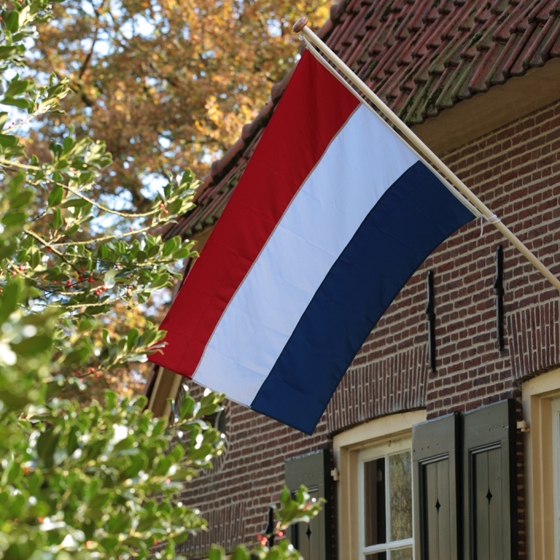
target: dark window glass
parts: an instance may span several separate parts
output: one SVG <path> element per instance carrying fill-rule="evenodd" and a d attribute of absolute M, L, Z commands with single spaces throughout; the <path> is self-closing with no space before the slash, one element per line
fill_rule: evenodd
<path fill-rule="evenodd" d="M 386 543 L 386 516 L 385 493 L 385 459 L 382 458 L 364 463 L 365 516 L 365 547 L 379 544 Z M 382 560 L 382 557 L 369 559 L 367 560 Z"/>

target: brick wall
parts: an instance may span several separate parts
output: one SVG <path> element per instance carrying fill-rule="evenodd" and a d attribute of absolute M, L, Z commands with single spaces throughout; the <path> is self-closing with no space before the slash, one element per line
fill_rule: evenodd
<path fill-rule="evenodd" d="M 426 406 L 430 419 L 451 411 L 466 411 L 510 397 L 519 398 L 521 380 L 560 363 L 559 301 L 557 293 L 491 225 L 486 224 L 480 236 L 480 222 L 471 222 L 440 246 L 406 285 L 367 340 L 338 389 L 312 438 L 231 403 L 228 408 L 228 441 L 226 455 L 218 461 L 217 469 L 188 485 L 182 500 L 199 508 L 211 523 L 209 534 L 186 541 L 181 550 L 192 556 L 202 556 L 209 542 L 220 542 L 229 549 L 240 543 L 254 541 L 265 526 L 268 504 L 279 495 L 283 481 L 284 459 L 329 446 L 332 434 L 374 417 Z M 560 101 L 446 155 L 445 161 L 556 275 L 560 277 Z M 501 243 L 504 247 L 505 350 L 497 350 L 495 330 L 495 297 L 493 291 L 496 248 Z M 428 270 L 433 270 L 436 308 L 437 372 L 433 373 L 428 366 L 425 279 Z M 519 470 L 520 535 L 524 534 L 523 476 Z M 519 443 L 519 462 L 522 466 L 522 447 Z"/>

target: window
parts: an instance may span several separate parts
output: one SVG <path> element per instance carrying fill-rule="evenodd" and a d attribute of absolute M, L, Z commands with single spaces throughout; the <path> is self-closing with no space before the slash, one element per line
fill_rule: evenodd
<path fill-rule="evenodd" d="M 527 507 L 526 519 L 528 526 L 528 557 L 536 559 L 560 560 L 560 476 L 560 369 L 555 369 L 528 380 L 522 385 L 524 419 L 529 423 L 523 428 L 526 459 L 525 464 L 525 492 Z"/>
<path fill-rule="evenodd" d="M 361 560 L 413 560 L 412 520 L 412 480 L 410 438 L 364 449 L 358 453 L 358 487 Z"/>
<path fill-rule="evenodd" d="M 338 560 L 413 560 L 413 538 L 412 459 L 411 440 L 412 426 L 426 420 L 426 411 L 418 410 L 378 418 L 336 435 L 333 439 L 334 470 L 333 475 L 337 485 L 337 498 Z"/>
<path fill-rule="evenodd" d="M 554 505 L 554 535 L 560 535 L 560 398 L 556 398 L 551 402 L 552 422 L 552 440 L 553 462 L 553 483 Z M 555 560 L 560 560 L 560 538 L 555 538 Z"/>

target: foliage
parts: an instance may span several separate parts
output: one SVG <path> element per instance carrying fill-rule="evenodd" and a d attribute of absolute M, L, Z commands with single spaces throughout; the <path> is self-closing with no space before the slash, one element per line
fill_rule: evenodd
<path fill-rule="evenodd" d="M 104 175 L 104 186 L 111 192 L 131 191 L 137 209 L 145 207 L 141 190 L 144 178 L 160 174 L 160 170 L 167 167 L 175 173 L 189 165 L 196 174 L 206 173 L 209 161 L 227 150 L 240 135 L 242 126 L 253 119 L 269 98 L 271 85 L 281 80 L 293 64 L 301 44 L 291 32 L 291 26 L 303 14 L 319 25 L 328 17 L 328 2 L 324 0 L 137 0 L 68 0 L 54 10 L 56 25 L 41 30 L 33 65 L 37 71 L 50 72 L 52 68 L 60 78 L 68 79 L 72 93 L 62 102 L 67 115 L 44 115 L 50 132 L 63 123 L 71 123 L 81 133 L 104 139 L 114 158 L 113 175 Z M 34 137 L 35 142 L 44 149 L 51 138 L 43 138 L 40 129 Z"/>
<path fill-rule="evenodd" d="M 38 25 L 50 19 L 51 7 L 45 0 L 18 0 L 1 11 L 0 66 L 2 73 L 1 104 L 20 113 L 0 112 L 0 383 L 0 560 L 57 560 L 97 558 L 147 558 L 150 548 L 162 541 L 159 558 L 174 559 L 174 545 L 205 526 L 200 514 L 177 501 L 181 488 L 223 451 L 223 436 L 204 420 L 220 409 L 223 395 L 208 393 L 198 402 L 187 396 L 172 427 L 144 410 L 147 400 L 142 397 L 120 401 L 114 392 L 107 392 L 102 400 L 68 398 L 78 390 L 86 392 L 85 376 L 120 369 L 145 360 L 147 352 L 161 345 L 162 334 L 146 320 L 141 333 L 136 327 L 109 328 L 112 321 L 120 321 L 123 311 L 147 312 L 151 293 L 169 285 L 177 275 L 176 261 L 193 255 L 192 245 L 175 238 L 164 242 L 154 231 L 190 208 L 196 182 L 189 171 L 177 176 L 169 174 L 162 196 L 151 201 L 142 213 L 127 213 L 105 204 L 99 190 L 112 159 L 104 143 L 60 126 L 60 142 L 52 141 L 48 154 L 37 151 L 27 133 L 37 117 L 54 112 L 70 90 L 68 81 L 51 74 L 41 85 L 27 76 L 24 57 Z M 284 509 L 295 519 L 314 509 L 302 493 L 293 500 L 283 495 Z M 258 547 L 259 558 L 293 558 L 297 555 L 285 543 L 270 549 Z M 20 65 L 21 75 L 13 70 Z"/>
<path fill-rule="evenodd" d="M 157 227 L 161 228 L 189 209 L 197 182 L 189 170 L 178 177 L 167 174 L 167 186 L 143 213 L 120 212 L 100 201 L 99 184 L 112 160 L 103 142 L 77 136 L 73 128 L 66 130 L 60 143 L 51 142 L 49 156 L 42 160 L 35 154 L 28 153 L 34 145 L 20 133 L 39 116 L 56 110 L 58 103 L 70 92 L 67 80 L 58 81 L 54 73 L 43 87 L 12 72 L 11 67 L 24 64 L 25 41 L 36 32 L 34 25 L 49 18 L 49 7 L 44 0 L 34 0 L 26 5 L 16 3 L 13 10 L 2 12 L 3 35 L 0 56 L 2 60 L 4 93 L 0 104 L 19 108 L 21 119 L 10 120 L 7 112 L 0 112 L 0 170 L 3 182 L 0 204 L 2 239 L 0 243 L 0 286 L 8 286 L 14 278 L 24 278 L 27 288 L 27 300 L 21 303 L 30 311 L 48 309 L 59 316 L 59 328 L 54 338 L 53 370 L 62 375 L 82 378 L 137 361 L 145 362 L 147 348 L 159 342 L 162 336 L 151 323 L 144 321 L 142 337 L 137 328 L 130 328 L 117 339 L 110 333 L 115 322 L 111 314 L 115 308 L 136 309 L 147 302 L 154 291 L 170 286 L 180 275 L 175 266 L 178 260 L 194 255 L 191 244 L 176 237 L 163 242 L 160 236 L 150 234 Z M 113 224 L 113 231 L 108 232 L 107 223 Z"/>
<path fill-rule="evenodd" d="M 112 558 L 147 557 L 149 550 L 158 540 L 166 542 L 165 558 L 174 558 L 174 545 L 207 525 L 198 512 L 172 500 L 180 490 L 202 468 L 210 466 L 210 458 L 220 453 L 223 445 L 223 436 L 203 421 L 203 416 L 219 406 L 220 396 L 210 394 L 199 408 L 181 419 L 173 428 L 176 440 L 171 448 L 165 420 L 152 418 L 150 413 L 144 412 L 146 397 L 118 403 L 116 393 L 108 393 L 104 407 L 96 401 L 85 407 L 74 400 L 52 400 L 47 404 L 28 407 L 25 415 L 18 418 L 12 412 L 0 425 L 2 467 L 0 525 L 0 558 L 8 559 L 84 557 Z"/>

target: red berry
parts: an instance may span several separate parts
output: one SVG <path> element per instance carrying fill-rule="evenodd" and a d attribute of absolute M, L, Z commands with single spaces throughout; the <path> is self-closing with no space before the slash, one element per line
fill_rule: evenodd
<path fill-rule="evenodd" d="M 40 524 L 41 523 L 43 522 L 43 518 L 42 517 L 38 517 L 37 520 Z"/>
<path fill-rule="evenodd" d="M 83 276 L 79 276 L 78 280 L 81 281 L 85 278 Z"/>
<path fill-rule="evenodd" d="M 264 546 L 266 545 L 268 541 L 266 537 L 263 537 L 260 542 L 261 545 Z"/>
<path fill-rule="evenodd" d="M 135 230 L 133 228 L 133 226 L 130 226 L 129 230 L 130 228 L 130 232 L 131 231 Z"/>
<path fill-rule="evenodd" d="M 57 280 L 54 280 L 53 283 L 56 284 L 57 282 Z"/>
<path fill-rule="evenodd" d="M 80 382 L 83 382 L 83 378 L 80 378 Z"/>
<path fill-rule="evenodd" d="M 92 374 L 95 370 L 95 368 L 91 367 L 90 366 L 90 371 Z"/>
<path fill-rule="evenodd" d="M 88 541 L 90 540 L 86 541 L 85 545 L 89 548 L 90 547 L 93 545 L 92 541 Z"/>
<path fill-rule="evenodd" d="M 165 209 L 164 212 L 164 214 L 168 214 L 169 213 L 167 209 Z"/>
<path fill-rule="evenodd" d="M 20 264 L 19 270 L 22 271 L 24 270 L 24 267 L 21 265 Z"/>
<path fill-rule="evenodd" d="M 120 270 L 120 266 L 118 263 L 116 266 L 117 271 L 119 268 Z"/>
<path fill-rule="evenodd" d="M 127 276 L 126 279 L 130 279 L 130 276 Z"/>
<path fill-rule="evenodd" d="M 92 277 L 90 277 L 89 279 L 88 277 L 88 282 L 90 283 L 94 283 L 92 282 L 94 281 Z"/>
<path fill-rule="evenodd" d="M 72 285 L 72 281 L 70 280 L 67 281 L 67 286 L 71 287 Z"/>
<path fill-rule="evenodd" d="M 278 531 L 278 537 L 282 537 L 284 536 L 284 532 L 282 531 Z"/>
<path fill-rule="evenodd" d="M 171 482 L 170 478 L 167 478 L 166 481 L 167 484 L 170 484 Z"/>
<path fill-rule="evenodd" d="M 49 247 L 48 250 L 50 252 L 53 250 Z"/>
<path fill-rule="evenodd" d="M 17 275 L 17 273 L 14 269 L 14 271 L 12 271 L 12 275 L 15 275 L 13 276 Z"/>
<path fill-rule="evenodd" d="M 81 271 L 84 272 L 85 270 L 84 266 L 83 268 L 82 266 Z"/>
<path fill-rule="evenodd" d="M 101 374 L 97 373 L 95 375 L 96 378 L 99 378 L 99 375 Z"/>
<path fill-rule="evenodd" d="M 0 293 L 3 293 L 3 291 L 4 290 L 0 289 Z"/>
<path fill-rule="evenodd" d="M 164 204 L 162 203 L 160 203 L 159 206 L 160 208 L 164 208 Z"/>

